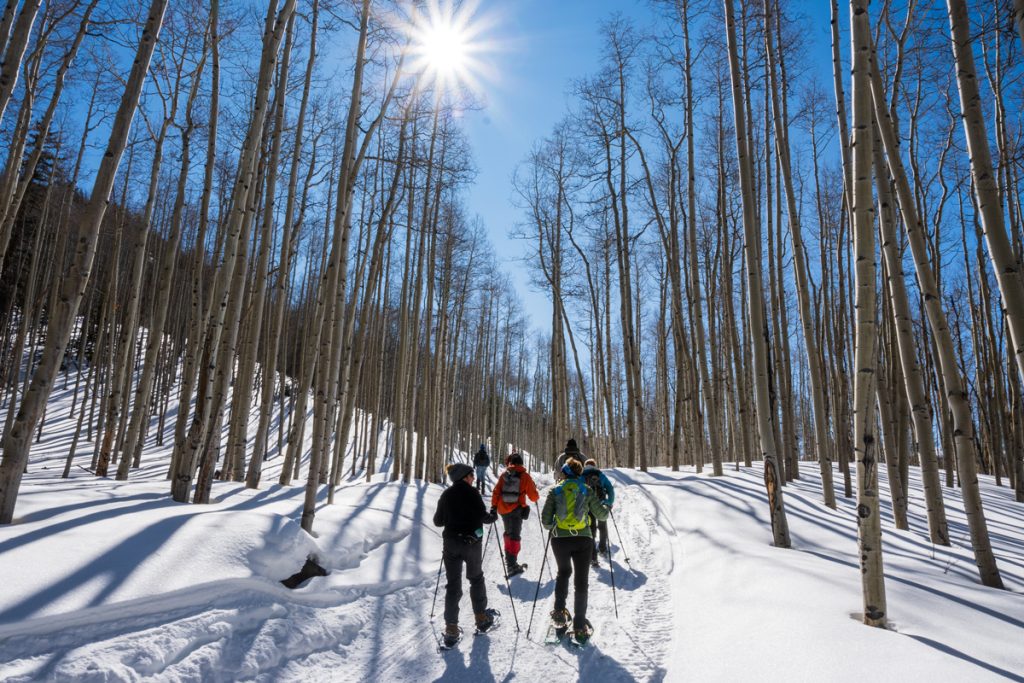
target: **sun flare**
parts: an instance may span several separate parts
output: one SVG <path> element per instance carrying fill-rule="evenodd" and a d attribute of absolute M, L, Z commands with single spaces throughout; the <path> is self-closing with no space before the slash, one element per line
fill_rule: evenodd
<path fill-rule="evenodd" d="M 428 87 L 434 87 L 439 94 L 462 89 L 479 92 L 483 81 L 488 78 L 488 66 L 482 57 L 495 46 L 483 36 L 490 22 L 477 14 L 478 2 L 471 0 L 456 4 L 448 0 L 428 0 L 424 4 L 412 7 L 402 29 L 409 39 L 409 51 L 413 69 Z"/>

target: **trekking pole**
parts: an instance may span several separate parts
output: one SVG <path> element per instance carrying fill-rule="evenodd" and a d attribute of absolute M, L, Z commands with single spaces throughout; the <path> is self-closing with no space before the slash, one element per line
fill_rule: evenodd
<path fill-rule="evenodd" d="M 607 554 L 613 597 L 613 602 L 616 619 L 618 620 L 619 617 L 617 605 L 617 598 L 615 581 L 614 576 L 614 566 L 612 560 L 612 552 L 611 543 L 607 543 Z M 620 548 L 621 546 L 621 537 L 620 539 Z M 609 512 L 611 511 L 609 507 Z"/>
<path fill-rule="evenodd" d="M 546 562 L 549 547 L 552 535 L 552 533 L 549 529 L 544 548 L 544 555 L 542 561 L 541 571 L 538 576 L 537 586 L 533 603 L 527 634 L 527 638 L 528 640 L 532 629 L 532 624 L 535 613 L 536 606 L 540 590 L 540 576 L 542 575 L 544 566 Z"/>
<path fill-rule="evenodd" d="M 441 572 L 443 565 L 443 551 L 442 556 L 438 569 L 436 581 L 434 594 L 432 603 L 432 607 L 430 615 L 430 620 L 433 621 L 435 610 Z"/>
<path fill-rule="evenodd" d="M 500 544 L 495 534 L 495 542 L 498 546 L 498 550 L 502 565 L 511 607 L 517 631 L 520 631 L 517 615 L 515 610 L 514 601 L 511 594 L 511 589 L 507 565 L 505 561 L 505 557 Z"/>
<path fill-rule="evenodd" d="M 610 507 L 609 510 L 609 516 L 611 517 L 617 536 L 619 540 L 620 547 L 623 551 L 624 556 L 624 560 L 628 566 L 632 569 L 629 557 L 623 544 L 621 534 L 617 525 L 613 511 Z"/>
<path fill-rule="evenodd" d="M 489 527 L 487 539 L 485 540 L 485 544 L 482 550 L 481 563 L 482 564 L 485 557 L 487 549 L 489 545 L 490 537 L 494 527 L 494 522 L 488 526 Z"/>
<path fill-rule="evenodd" d="M 541 520 L 541 510 L 538 502 L 535 501 L 535 506 L 537 514 L 537 518 L 539 526 L 543 537 L 544 531 L 543 524 Z M 549 580 L 553 580 L 553 578 L 550 566 L 548 566 L 548 570 Z M 541 571 L 537 578 L 540 578 L 540 576 L 543 572 L 543 561 L 542 564 Z"/>

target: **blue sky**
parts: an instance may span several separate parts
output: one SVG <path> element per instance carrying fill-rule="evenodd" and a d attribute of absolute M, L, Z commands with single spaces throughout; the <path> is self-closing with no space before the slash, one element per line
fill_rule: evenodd
<path fill-rule="evenodd" d="M 550 304 L 542 294 L 531 291 L 526 267 L 517 261 L 526 252 L 526 244 L 508 238 L 509 230 L 523 215 L 511 205 L 511 178 L 516 165 L 527 155 L 534 142 L 545 136 L 566 113 L 570 103 L 567 92 L 573 80 L 596 72 L 601 53 L 600 24 L 617 11 L 640 25 L 649 24 L 655 17 L 647 0 L 520 0 L 508 1 L 482 0 L 476 14 L 495 23 L 480 39 L 493 39 L 499 47 L 480 56 L 495 77 L 483 80 L 481 91 L 486 105 L 482 110 L 466 113 L 465 126 L 478 170 L 476 181 L 467 194 L 468 208 L 484 220 L 504 270 L 512 275 L 520 296 L 536 327 L 544 328 L 550 316 Z M 812 19 L 811 49 L 823 56 L 814 62 L 821 65 L 824 75 L 830 79 L 829 3 L 825 0 L 806 0 L 800 9 Z M 711 4 L 717 14 L 721 3 Z"/>

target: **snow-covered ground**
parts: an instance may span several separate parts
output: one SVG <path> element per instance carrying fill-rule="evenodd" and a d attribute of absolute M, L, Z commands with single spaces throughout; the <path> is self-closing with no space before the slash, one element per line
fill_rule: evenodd
<path fill-rule="evenodd" d="M 978 583 L 958 491 L 946 491 L 953 548 L 933 548 L 926 535 L 919 479 L 911 482 L 911 532 L 894 531 L 884 508 L 888 607 L 893 630 L 872 629 L 859 624 L 860 588 L 853 501 L 842 499 L 836 512 L 821 505 L 815 466 L 785 490 L 793 549 L 773 549 L 760 468 L 728 470 L 720 479 L 692 472 L 609 470 L 617 488 L 612 563 L 590 573 L 590 616 L 597 629 L 591 647 L 581 650 L 543 644 L 554 585 L 550 561 L 543 570 L 543 535 L 535 514 L 526 521 L 521 559 L 530 569 L 506 585 L 499 556 L 500 521 L 486 547 L 485 566 L 489 602 L 503 613 L 501 628 L 488 636 L 469 636 L 472 615 L 465 592 L 461 620 L 468 634 L 452 652 L 436 652 L 445 578 L 435 605 L 441 542 L 431 522 L 441 485 L 388 483 L 384 475 L 345 481 L 332 505 L 321 504 L 313 538 L 299 529 L 303 487 L 276 485 L 279 458 L 269 461 L 261 490 L 246 490 L 243 484 L 216 482 L 210 506 L 180 505 L 169 500 L 165 451 L 148 446 L 143 467 L 127 482 L 97 479 L 78 466 L 69 480 L 59 479 L 72 427 L 61 421 L 61 402 L 24 478 L 14 524 L 0 529 L 0 681 L 235 681 L 632 681 L 951 681 L 1024 680 L 1024 507 L 985 477 L 983 489 L 992 541 L 1008 591 L 989 590 Z M 314 553 L 331 573 L 292 591 L 279 584 Z"/>

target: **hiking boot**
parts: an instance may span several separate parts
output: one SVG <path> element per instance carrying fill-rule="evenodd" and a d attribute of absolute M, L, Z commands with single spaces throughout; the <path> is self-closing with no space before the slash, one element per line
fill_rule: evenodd
<path fill-rule="evenodd" d="M 551 612 L 550 615 L 552 622 L 556 628 L 566 628 L 569 624 L 571 620 L 571 616 L 567 609 L 563 609 L 560 610 L 556 609 Z"/>
<path fill-rule="evenodd" d="M 588 622 L 588 623 L 581 628 L 576 628 L 573 634 L 573 638 L 578 644 L 582 645 L 588 642 L 593 633 L 593 629 Z"/>
<path fill-rule="evenodd" d="M 458 625 L 459 624 L 453 623 L 446 624 L 443 636 L 444 647 L 452 647 L 460 640 L 462 631 Z"/>
<path fill-rule="evenodd" d="M 601 567 L 599 560 L 597 556 L 594 556 L 591 561 L 592 568 L 597 569 Z"/>
<path fill-rule="evenodd" d="M 598 553 L 602 555 L 604 555 L 608 554 L 608 547 L 606 543 L 601 543 L 598 547 Z"/>
<path fill-rule="evenodd" d="M 498 614 L 496 610 L 492 608 L 488 608 L 481 612 L 476 614 L 476 628 L 478 632 L 486 632 L 492 627 Z"/>

